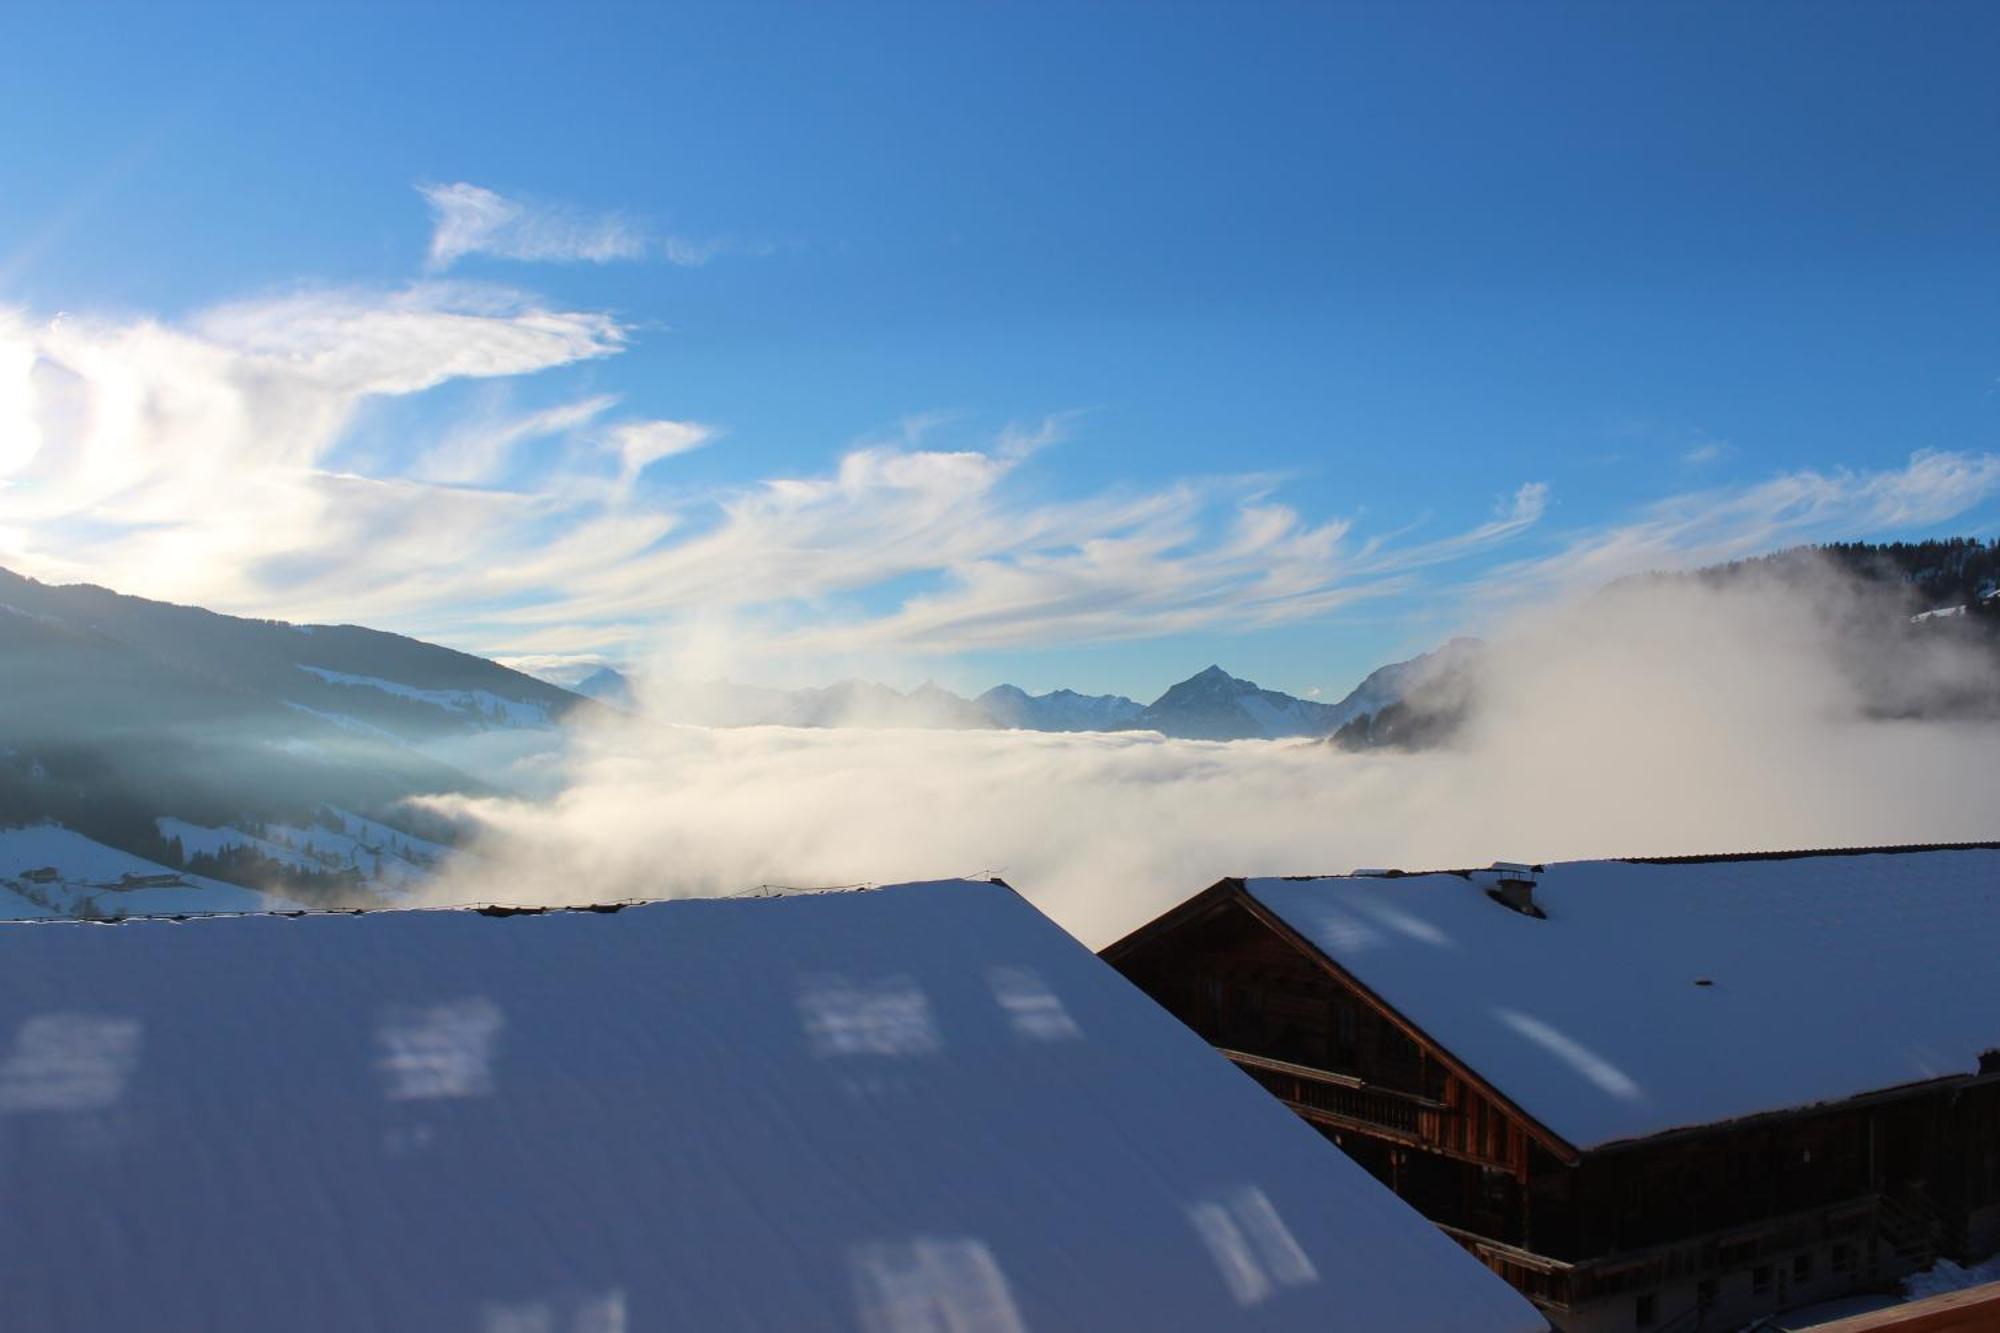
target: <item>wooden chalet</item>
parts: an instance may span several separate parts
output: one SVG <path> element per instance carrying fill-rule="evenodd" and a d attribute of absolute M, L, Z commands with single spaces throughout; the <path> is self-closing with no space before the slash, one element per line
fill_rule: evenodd
<path fill-rule="evenodd" d="M 1778 1311 L 1888 1285 L 1940 1257 L 1972 1262 L 2000 1246 L 2000 845 L 1529 865 L 1478 871 L 1222 881 L 1103 951 L 1106 960 L 1538 1305 L 1564 1331 L 1733 1329 Z"/>

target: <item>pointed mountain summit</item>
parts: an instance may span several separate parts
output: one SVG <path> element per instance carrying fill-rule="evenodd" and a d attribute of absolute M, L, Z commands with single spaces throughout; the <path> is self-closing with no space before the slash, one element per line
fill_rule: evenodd
<path fill-rule="evenodd" d="M 1215 664 L 1171 687 L 1141 713 L 1134 725 L 1179 738 L 1215 740 L 1324 736 L 1339 724 L 1336 708 L 1263 688 L 1250 681 L 1232 676 Z"/>

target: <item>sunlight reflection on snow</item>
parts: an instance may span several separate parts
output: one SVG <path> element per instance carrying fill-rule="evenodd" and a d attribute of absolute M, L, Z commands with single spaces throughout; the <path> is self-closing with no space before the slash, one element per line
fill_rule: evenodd
<path fill-rule="evenodd" d="M 1340 908 L 1324 905 L 1317 905 L 1305 914 L 1309 923 L 1309 934 L 1336 956 L 1349 955 L 1374 947 L 1384 939 L 1381 931 Z"/>
<path fill-rule="evenodd" d="M 1505 1008 L 1496 1008 L 1494 1014 L 1505 1024 L 1555 1056 L 1600 1089 L 1621 1100 L 1640 1101 L 1645 1099 L 1644 1091 L 1634 1080 L 1606 1059 L 1540 1019 Z"/>
<path fill-rule="evenodd" d="M 997 1002 L 1008 1015 L 1014 1032 L 1017 1036 L 1036 1041 L 1076 1040 L 1082 1038 L 1082 1030 L 1068 1012 L 1062 1001 L 1036 971 L 1028 967 L 995 967 L 987 969 L 988 983 Z"/>
<path fill-rule="evenodd" d="M 1457 943 L 1436 925 L 1399 907 L 1383 902 L 1357 901 L 1355 908 L 1390 929 L 1420 942 L 1442 948 L 1457 949 Z"/>
<path fill-rule="evenodd" d="M 1187 1217 L 1208 1249 L 1237 1304 L 1249 1307 L 1266 1299 L 1281 1287 L 1307 1285 L 1318 1281 L 1317 1271 L 1265 1193 L 1258 1187 L 1244 1186 L 1218 1199 L 1195 1203 L 1187 1208 Z"/>
<path fill-rule="evenodd" d="M 118 1103 L 139 1055 L 144 1028 L 137 1019 L 73 1013 L 50 1013 L 27 1018 L 16 1031 L 11 1049 L 0 1065 L 0 1113 L 95 1111 Z"/>
<path fill-rule="evenodd" d="M 922 1237 L 910 1241 L 865 1243 L 854 1248 L 850 1256 L 860 1317 L 868 1333 L 1024 1333 L 1025 1328 L 1004 1276 L 988 1245 L 978 1239 Z"/>
<path fill-rule="evenodd" d="M 859 1055 L 912 1056 L 934 1054 L 942 1045 L 925 995 L 909 977 L 897 976 L 859 982 L 836 976 L 819 976 L 804 979 L 797 1001 L 812 1054 L 820 1058 Z"/>
<path fill-rule="evenodd" d="M 435 1129 L 426 1123 L 407 1126 L 393 1126 L 384 1131 L 383 1138 L 383 1149 L 391 1156 L 405 1156 L 423 1152 L 431 1146 L 435 1138 Z"/>
<path fill-rule="evenodd" d="M 623 1289 L 614 1289 L 601 1295 L 574 1301 L 546 1301 L 484 1306 L 479 1333 L 627 1333 L 628 1326 Z"/>
<path fill-rule="evenodd" d="M 483 1097 L 493 1091 L 492 1061 L 505 1016 L 489 998 L 474 997 L 430 1006 L 393 1008 L 384 1012 L 376 1034 L 380 1053 L 376 1066 L 385 1078 L 385 1096 L 392 1101 Z"/>

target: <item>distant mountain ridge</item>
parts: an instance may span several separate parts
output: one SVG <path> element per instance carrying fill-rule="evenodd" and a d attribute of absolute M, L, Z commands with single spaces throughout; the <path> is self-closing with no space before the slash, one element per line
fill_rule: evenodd
<path fill-rule="evenodd" d="M 1034 696 L 1012 684 L 1001 684 L 979 695 L 972 703 L 984 711 L 991 724 L 1002 728 L 1056 732 L 1118 730 L 1135 726 L 1145 710 L 1143 705 L 1121 695 L 1084 695 L 1066 688 Z"/>
<path fill-rule="evenodd" d="M 969 700 L 930 681 L 906 693 L 878 683 L 851 680 L 824 687 L 781 690 L 719 682 L 666 684 L 649 692 L 648 712 L 661 720 L 719 726 L 774 725 L 813 727 L 988 728 L 1053 732 L 1152 730 L 1173 738 L 1211 740 L 1325 738 L 1352 719 L 1366 717 L 1401 700 L 1400 684 L 1435 653 L 1379 669 L 1339 703 L 1327 704 L 1263 688 L 1213 665 L 1172 686 L 1148 705 L 1121 695 L 1086 695 L 1063 688 L 1036 695 L 1011 684 L 998 685 Z M 627 708 L 633 706 L 630 683 L 613 668 L 603 666 L 571 687 Z M 1473 640 L 1455 640 L 1439 653 L 1469 653 L 1478 647 Z"/>
<path fill-rule="evenodd" d="M 0 696 L 14 705 L 0 709 L 0 827 L 53 823 L 168 869 L 285 891 L 306 900 L 346 899 L 403 881 L 413 861 L 401 852 L 442 833 L 404 808 L 414 795 L 491 792 L 492 785 L 467 767 L 490 737 L 544 730 L 594 703 L 479 657 L 393 634 L 350 626 L 306 626 L 240 618 L 122 595 L 89 585 L 52 586 L 0 569 Z"/>
<path fill-rule="evenodd" d="M 1693 586 L 1720 592 L 1756 587 L 1778 596 L 1797 596 L 1824 623 L 1833 669 L 1848 679 L 1865 715 L 1881 718 L 1976 719 L 2000 718 L 2000 541 L 1956 538 L 1894 543 L 1841 542 L 1795 548 L 1687 571 L 1644 573 L 1617 580 L 1591 595 L 1600 604 L 1660 587 Z M 1393 701 L 1347 720 L 1332 737 L 1336 747 L 1352 750 L 1427 750 L 1454 744 L 1485 701 L 1484 646 L 1455 640 L 1437 654 L 1380 670 L 1369 681 L 1393 673 Z M 1940 648 L 1954 651 L 1954 673 L 1939 676 L 1935 654 Z"/>

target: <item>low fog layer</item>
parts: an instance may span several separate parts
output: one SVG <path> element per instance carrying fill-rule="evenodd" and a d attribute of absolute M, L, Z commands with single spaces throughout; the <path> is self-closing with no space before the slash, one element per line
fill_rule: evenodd
<path fill-rule="evenodd" d="M 1992 718 L 1898 716 L 1991 683 L 1992 657 L 1953 634 L 1899 634 L 1908 613 L 1881 590 L 1797 574 L 1717 588 L 1686 580 L 1628 584 L 1556 609 L 1520 615 L 1493 634 L 1468 724 L 1449 750 L 1350 754 L 1319 742 L 1176 742 L 1149 734 L 675 727 L 615 717 L 576 735 L 559 796 L 540 802 L 449 800 L 439 806 L 474 826 L 476 861 L 438 889 L 443 900 L 567 901 L 734 892 L 759 884 L 822 885 L 956 875 L 1001 875 L 1090 945 L 1101 945 L 1224 875 L 1338 872 L 1364 866 L 1435 868 L 1524 860 L 1983 839 L 2000 835 L 1990 792 L 2000 733 Z"/>

